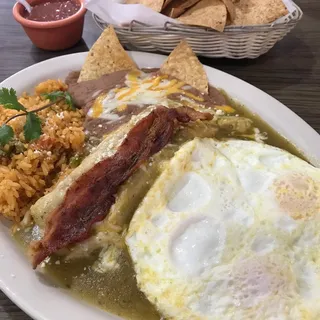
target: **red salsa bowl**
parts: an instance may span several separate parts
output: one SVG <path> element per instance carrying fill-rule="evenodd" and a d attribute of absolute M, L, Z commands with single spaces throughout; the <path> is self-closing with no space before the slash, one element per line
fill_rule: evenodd
<path fill-rule="evenodd" d="M 27 0 L 30 5 L 34 7 L 30 15 L 20 3 L 16 3 L 13 8 L 13 15 L 17 22 L 21 24 L 28 36 L 35 46 L 45 50 L 55 51 L 67 49 L 75 45 L 82 37 L 86 9 L 82 0 Z"/>

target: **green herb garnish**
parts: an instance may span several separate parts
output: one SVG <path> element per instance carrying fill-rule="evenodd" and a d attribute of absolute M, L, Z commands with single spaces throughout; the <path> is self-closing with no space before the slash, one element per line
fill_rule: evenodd
<path fill-rule="evenodd" d="M 1 88 L 3 89 L 0 89 L 0 104 L 4 106 L 5 108 L 9 109 L 13 109 L 19 111 L 26 111 L 25 107 L 21 104 L 18 102 L 18 98 L 17 97 L 16 92 L 13 88 L 9 89 L 5 88 Z"/>
<path fill-rule="evenodd" d="M 75 109 L 74 107 L 72 98 L 68 91 L 56 91 L 55 92 L 47 93 L 42 94 L 43 97 L 50 100 L 52 102 L 57 102 L 58 99 L 64 99 L 66 103 L 70 106 L 70 108 L 74 110 Z"/>
<path fill-rule="evenodd" d="M 69 165 L 71 168 L 75 168 L 78 167 L 81 163 L 84 157 L 82 155 L 76 154 L 76 155 L 70 158 Z"/>
<path fill-rule="evenodd" d="M 57 91 L 49 93 L 42 94 L 43 97 L 51 101 L 51 103 L 37 109 L 31 111 L 27 111 L 27 110 L 18 100 L 15 89 L 0 88 L 0 105 L 7 109 L 11 109 L 21 111 L 21 113 L 15 115 L 8 119 L 0 128 L 0 145 L 5 146 L 14 136 L 14 132 L 11 126 L 8 125 L 9 122 L 14 119 L 22 116 L 26 117 L 26 122 L 23 128 L 24 130 L 24 137 L 27 142 L 38 139 L 42 135 L 41 125 L 41 121 L 36 113 L 40 111 L 50 107 L 56 103 L 64 100 L 71 107 L 69 108 L 75 109 L 73 103 L 71 95 L 67 92 L 63 91 Z"/>
<path fill-rule="evenodd" d="M 40 137 L 42 132 L 41 127 L 41 122 L 40 118 L 34 113 L 30 112 L 26 115 L 26 122 L 23 128 L 26 141 L 29 141 L 36 140 Z"/>
<path fill-rule="evenodd" d="M 14 136 L 14 132 L 11 126 L 5 124 L 0 127 L 0 145 L 6 145 Z"/>

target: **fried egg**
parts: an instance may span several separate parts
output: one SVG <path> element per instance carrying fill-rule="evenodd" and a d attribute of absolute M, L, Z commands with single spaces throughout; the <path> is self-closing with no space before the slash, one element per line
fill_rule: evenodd
<path fill-rule="evenodd" d="M 181 147 L 152 187 L 133 217 L 126 238 L 126 243 L 133 261 L 139 287 L 166 319 L 259 320 L 313 320 L 320 318 L 320 170 L 283 150 L 255 142 L 237 140 L 221 141 L 197 138 Z"/>

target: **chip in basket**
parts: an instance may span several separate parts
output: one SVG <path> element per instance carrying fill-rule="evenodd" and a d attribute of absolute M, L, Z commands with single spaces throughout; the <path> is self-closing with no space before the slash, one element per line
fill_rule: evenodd
<path fill-rule="evenodd" d="M 203 66 L 198 59 L 191 48 L 186 41 L 182 41 L 174 50 L 169 56 L 160 69 L 162 73 L 170 75 L 192 86 L 202 92 L 208 93 L 208 79 L 205 71 Z"/>
<path fill-rule="evenodd" d="M 233 5 L 235 5 L 236 16 L 232 24 L 235 25 L 239 25 L 243 26 L 248 25 L 258 25 L 271 23 L 279 18 L 288 14 L 288 11 L 282 0 L 241 0 Z"/>
<path fill-rule="evenodd" d="M 226 7 L 230 18 L 230 21 L 234 21 L 236 16 L 235 6 L 233 2 L 231 1 L 233 0 L 222 0 Z"/>
<path fill-rule="evenodd" d="M 164 0 L 126 0 L 126 4 L 141 4 L 152 9 L 157 12 L 160 12 L 163 6 L 164 2 Z"/>
<path fill-rule="evenodd" d="M 237 25 L 241 26 L 252 25 L 259 25 L 271 23 L 289 13 L 283 0 L 153 0 L 126 0 L 126 4 L 141 4 L 171 18 L 176 19 L 185 24 L 190 25 L 206 27 L 214 29 L 218 31 L 223 32 L 226 25 Z"/>
<path fill-rule="evenodd" d="M 170 17 L 175 18 L 179 17 L 182 14 L 189 8 L 191 7 L 200 1 L 201 0 L 174 0 L 167 4 L 166 6 L 163 10 L 162 13 Z"/>
<path fill-rule="evenodd" d="M 178 18 L 180 22 L 190 25 L 203 26 L 212 28 L 218 31 L 223 32 L 226 24 L 227 18 L 227 10 L 225 4 L 219 0 L 202 0 L 194 6 L 189 9 Z"/>
<path fill-rule="evenodd" d="M 174 0 L 165 0 L 163 5 L 162 10 L 163 10 Z"/>

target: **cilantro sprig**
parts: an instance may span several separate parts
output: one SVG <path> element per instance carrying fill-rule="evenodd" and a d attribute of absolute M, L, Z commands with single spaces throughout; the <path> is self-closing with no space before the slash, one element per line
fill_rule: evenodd
<path fill-rule="evenodd" d="M 16 110 L 21 112 L 9 118 L 4 124 L 0 126 L 0 146 L 4 146 L 14 138 L 14 132 L 11 126 L 8 125 L 9 122 L 18 117 L 24 116 L 27 119 L 23 128 L 25 140 L 28 142 L 38 139 L 42 133 L 41 125 L 41 121 L 37 113 L 38 112 L 45 109 L 50 107 L 59 102 L 64 100 L 72 110 L 74 107 L 71 95 L 67 92 L 63 91 L 58 91 L 42 94 L 43 97 L 51 102 L 48 104 L 39 108 L 29 111 L 18 101 L 17 95 L 15 89 L 0 88 L 0 103 L 4 108 L 9 109 Z"/>
<path fill-rule="evenodd" d="M 75 109 L 72 98 L 69 92 L 65 91 L 53 91 L 55 92 L 46 93 L 42 94 L 43 97 L 50 100 L 52 102 L 56 102 L 61 99 L 64 99 L 65 101 L 72 110 L 74 110 Z"/>
<path fill-rule="evenodd" d="M 0 89 L 0 104 L 4 106 L 5 108 L 10 109 L 16 110 L 18 111 L 22 111 L 26 112 L 26 108 L 21 104 L 18 101 L 17 97 L 16 92 L 13 88 L 9 89 L 5 88 L 1 88 L 3 89 Z"/>
<path fill-rule="evenodd" d="M 40 118 L 34 113 L 30 112 L 26 114 L 26 122 L 23 128 L 26 141 L 30 141 L 38 139 L 41 135 L 42 132 L 41 127 L 41 122 Z"/>
<path fill-rule="evenodd" d="M 5 124 L 0 127 L 0 144 L 3 145 L 7 144 L 14 136 L 14 132 L 11 126 Z"/>

